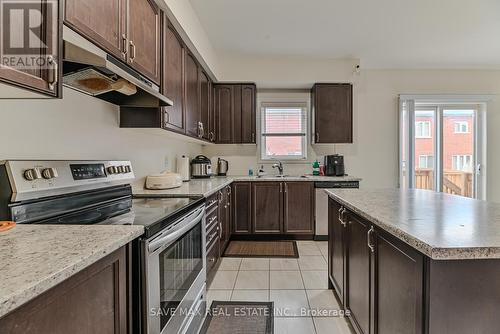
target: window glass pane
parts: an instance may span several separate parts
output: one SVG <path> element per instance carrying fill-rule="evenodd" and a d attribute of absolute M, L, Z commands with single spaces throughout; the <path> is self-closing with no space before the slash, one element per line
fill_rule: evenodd
<path fill-rule="evenodd" d="M 435 145 L 433 133 L 435 118 L 435 110 L 419 109 L 415 111 L 415 171 L 415 188 L 435 190 L 434 181 L 434 159 L 435 153 L 434 151 Z"/>
<path fill-rule="evenodd" d="M 473 175 L 474 167 L 474 146 L 475 110 L 461 110 L 443 109 L 443 185 L 442 183 L 443 192 L 470 197 L 474 197 L 474 179 Z"/>
<path fill-rule="evenodd" d="M 265 113 L 265 133 L 304 133 L 304 123 L 303 108 L 266 108 Z"/>
<path fill-rule="evenodd" d="M 265 153 L 267 157 L 276 156 L 289 156 L 302 157 L 303 153 L 302 146 L 303 140 L 303 136 L 278 136 L 274 137 L 270 136 L 266 136 L 264 141 L 265 143 Z"/>

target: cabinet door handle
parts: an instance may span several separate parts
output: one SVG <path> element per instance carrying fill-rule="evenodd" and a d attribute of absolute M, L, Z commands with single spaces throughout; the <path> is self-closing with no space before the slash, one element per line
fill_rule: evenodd
<path fill-rule="evenodd" d="M 48 64 L 52 65 L 52 69 L 50 70 L 49 71 L 48 85 L 50 90 L 55 90 L 58 80 L 58 66 L 57 62 L 51 54 L 49 57 L 48 55 Z"/>
<path fill-rule="evenodd" d="M 367 239 L 368 246 L 370 249 L 373 254 L 375 251 L 375 247 L 371 242 L 371 237 L 374 231 L 374 227 L 372 225 L 371 227 L 367 233 Z"/>
<path fill-rule="evenodd" d="M 219 221 L 219 237 L 222 241 L 222 222 Z"/>
<path fill-rule="evenodd" d="M 316 141 L 315 139 L 316 143 L 319 143 L 319 139 L 320 137 L 318 132 L 316 132 Z"/>
<path fill-rule="evenodd" d="M 284 183 L 284 192 L 287 193 L 287 183 Z"/>
<path fill-rule="evenodd" d="M 127 55 L 128 51 L 127 44 L 128 44 L 128 40 L 126 35 L 124 34 L 122 34 L 122 57 L 125 59 Z"/>
<path fill-rule="evenodd" d="M 282 193 L 282 183 L 280 183 L 280 193 Z"/>
<path fill-rule="evenodd" d="M 345 219 L 345 214 L 347 210 L 343 207 L 342 206 L 340 213 L 340 218 L 339 218 L 341 222 L 341 224 L 345 227 L 347 227 L 347 223 Z"/>
<path fill-rule="evenodd" d="M 252 143 L 255 143 L 255 133 L 252 133 L 252 138 L 251 136 L 252 140 L 251 138 Z"/>
<path fill-rule="evenodd" d="M 133 62 L 136 57 L 136 49 L 135 45 L 131 39 L 129 42 L 129 43 L 131 55 L 130 58 L 130 62 Z"/>

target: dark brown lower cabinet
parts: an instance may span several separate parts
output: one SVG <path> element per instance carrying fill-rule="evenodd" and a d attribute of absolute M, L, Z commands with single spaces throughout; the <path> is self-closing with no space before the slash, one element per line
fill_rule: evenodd
<path fill-rule="evenodd" d="M 219 191 L 219 227 L 221 231 L 220 236 L 220 246 L 221 252 L 225 252 L 224 251 L 229 241 L 231 234 L 231 186 L 227 186 Z"/>
<path fill-rule="evenodd" d="M 303 181 L 291 182 L 288 181 L 283 183 L 284 191 L 284 210 L 283 233 L 302 233 L 313 234 L 314 232 L 315 193 L 314 184 L 311 182 L 301 182 Z"/>
<path fill-rule="evenodd" d="M 0 333 L 19 334 L 91 334 L 120 334 L 131 333 L 129 326 L 129 300 L 128 285 L 130 284 L 128 262 L 130 251 L 129 246 L 125 246 L 42 294 L 31 301 L 0 319 Z"/>
<path fill-rule="evenodd" d="M 344 294 L 345 284 L 345 276 L 346 272 L 345 263 L 346 265 L 345 256 L 345 245 L 344 241 L 345 229 L 340 217 L 340 211 L 343 209 L 341 205 L 332 200 L 329 200 L 329 232 L 328 251 L 330 255 L 328 264 L 329 272 L 329 277 L 332 284 L 341 301 L 344 302 L 345 292 Z"/>
<path fill-rule="evenodd" d="M 232 233 L 237 234 L 251 234 L 251 191 L 252 187 L 250 182 L 234 182 L 232 185 L 232 227 Z"/>
<path fill-rule="evenodd" d="M 423 255 L 400 241 L 381 231 L 377 231 L 374 235 L 375 250 L 374 255 L 374 273 L 373 277 L 374 307 L 375 312 L 373 324 L 375 328 L 374 333 L 385 333 L 414 334 L 423 332 L 423 284 L 424 280 L 423 269 Z"/>
<path fill-rule="evenodd" d="M 283 198 L 282 194 L 283 190 L 283 182 L 252 182 L 252 214 L 253 234 L 281 234 L 283 230 L 282 226 L 283 206 Z"/>
<path fill-rule="evenodd" d="M 351 320 L 357 332 L 361 334 L 370 334 L 370 291 L 371 271 L 370 264 L 371 252 L 367 245 L 368 239 L 369 223 L 352 215 L 348 215 L 347 220 L 348 228 L 348 235 L 346 239 L 346 249 L 348 250 L 346 254 L 347 268 L 347 290 L 344 305 L 351 313 Z"/>
<path fill-rule="evenodd" d="M 233 216 L 232 233 L 236 236 L 253 236 L 260 235 L 260 238 L 302 238 L 311 239 L 314 234 L 315 195 L 313 182 L 299 181 L 292 182 L 257 181 L 253 182 L 233 182 L 233 198 L 232 218 Z"/>

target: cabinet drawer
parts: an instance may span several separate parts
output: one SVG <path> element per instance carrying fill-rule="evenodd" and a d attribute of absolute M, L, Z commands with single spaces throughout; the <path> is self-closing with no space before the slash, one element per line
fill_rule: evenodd
<path fill-rule="evenodd" d="M 207 198 L 206 201 L 205 208 L 206 206 L 206 212 L 208 213 L 213 210 L 213 209 L 218 207 L 218 200 L 219 200 L 217 195 L 219 194 L 215 193 Z"/>
<path fill-rule="evenodd" d="M 206 238 L 206 248 L 207 250 L 211 247 L 214 242 L 216 238 L 220 236 L 220 233 L 219 224 L 215 223 L 217 224 L 213 224 L 212 228 L 208 230 L 207 229 Z"/>
<path fill-rule="evenodd" d="M 206 216 L 206 230 L 208 235 L 208 231 L 212 229 L 213 226 L 218 224 L 219 219 L 218 218 L 218 210 L 214 210 Z"/>
<path fill-rule="evenodd" d="M 214 239 L 215 241 L 216 242 L 212 242 L 212 246 L 208 249 L 206 257 L 207 269 L 207 277 L 216 264 L 220 255 L 219 254 L 219 239 L 217 235 Z"/>

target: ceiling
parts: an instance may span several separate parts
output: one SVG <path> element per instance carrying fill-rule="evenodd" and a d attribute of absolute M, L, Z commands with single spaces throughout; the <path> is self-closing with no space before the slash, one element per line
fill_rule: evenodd
<path fill-rule="evenodd" d="M 289 56 L 319 58 L 359 58 L 363 68 L 500 68 L 500 0 L 190 0 L 217 54 L 226 53 L 266 56 Z"/>

